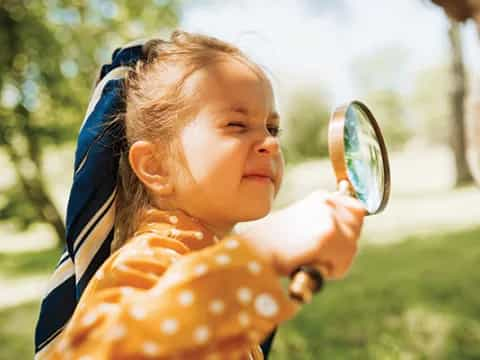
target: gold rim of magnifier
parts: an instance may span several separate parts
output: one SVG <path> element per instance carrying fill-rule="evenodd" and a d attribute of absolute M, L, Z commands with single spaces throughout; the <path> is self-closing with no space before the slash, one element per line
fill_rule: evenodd
<path fill-rule="evenodd" d="M 373 115 L 368 108 L 368 107 L 358 100 L 354 100 L 347 104 L 337 107 L 333 113 L 330 120 L 328 132 L 328 146 L 330 157 L 338 184 L 342 180 L 348 181 L 351 190 L 355 190 L 348 176 L 347 167 L 345 160 L 344 139 L 344 128 L 346 113 L 349 106 L 354 104 L 359 106 L 366 115 L 373 128 L 379 144 L 383 163 L 384 186 L 381 203 L 377 209 L 369 215 L 381 212 L 385 207 L 389 199 L 390 191 L 390 170 L 387 150 L 384 139 L 379 126 Z"/>

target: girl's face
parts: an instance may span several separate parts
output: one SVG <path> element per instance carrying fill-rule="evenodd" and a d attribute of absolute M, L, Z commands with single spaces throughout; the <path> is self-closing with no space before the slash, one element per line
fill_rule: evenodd
<path fill-rule="evenodd" d="M 185 168 L 179 173 L 173 174 L 174 193 L 172 202 L 175 208 L 180 209 L 202 221 L 218 234 L 225 235 L 238 222 L 254 220 L 264 217 L 270 212 L 275 197 L 279 190 L 282 180 L 284 168 L 284 161 L 277 135 L 279 120 L 276 112 L 272 86 L 263 73 L 234 58 L 230 58 L 207 66 L 193 73 L 184 83 L 184 92 L 193 104 L 192 118 L 179 133 L 180 156 Z M 253 173 L 270 175 L 272 179 L 266 178 L 260 179 L 246 176 Z"/>

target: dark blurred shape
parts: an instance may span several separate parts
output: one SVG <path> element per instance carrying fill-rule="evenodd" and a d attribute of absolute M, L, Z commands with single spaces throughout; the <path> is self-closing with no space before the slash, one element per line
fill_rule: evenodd
<path fill-rule="evenodd" d="M 473 18 L 480 10 L 480 1 L 476 0 L 431 0 L 434 4 L 441 6 L 447 14 L 448 16 L 457 21 L 462 22 L 470 18 Z"/>
<path fill-rule="evenodd" d="M 451 116 L 451 133 L 450 142 L 455 158 L 456 173 L 455 186 L 460 186 L 474 182 L 468 165 L 466 157 L 466 138 L 465 111 L 464 107 L 466 92 L 466 79 L 464 61 L 463 62 L 462 44 L 460 34 L 460 24 L 456 21 L 451 19 L 450 23 L 449 36 L 451 51 L 451 84 L 450 97 L 452 113 Z"/>

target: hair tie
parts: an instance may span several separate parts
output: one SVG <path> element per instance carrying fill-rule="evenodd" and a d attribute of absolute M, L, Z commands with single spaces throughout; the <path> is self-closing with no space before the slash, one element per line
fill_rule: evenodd
<path fill-rule="evenodd" d="M 114 234 L 115 202 L 117 190 L 117 180 L 121 142 L 124 137 L 123 125 L 112 121 L 119 111 L 124 111 L 123 82 L 126 74 L 139 59 L 143 59 L 143 41 L 115 49 L 110 63 L 102 65 L 97 83 L 91 97 L 84 120 L 79 131 L 75 156 L 73 181 L 68 202 L 66 220 L 66 247 L 49 282 L 46 293 L 42 301 L 35 334 L 35 354 L 45 348 L 61 331 L 73 313 L 79 299 L 92 276 L 110 254 L 110 247 Z"/>

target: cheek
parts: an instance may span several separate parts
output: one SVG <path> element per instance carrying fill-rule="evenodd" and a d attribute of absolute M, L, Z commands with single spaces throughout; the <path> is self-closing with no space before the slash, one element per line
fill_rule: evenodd
<path fill-rule="evenodd" d="M 239 141 L 233 138 L 227 139 L 218 134 L 212 129 L 207 129 L 197 125 L 193 125 L 185 128 L 180 137 L 182 147 L 183 147 L 186 163 L 195 182 L 200 185 L 204 184 L 206 185 L 223 184 L 230 187 L 240 181 L 243 170 L 245 156 L 245 152 Z"/>
<path fill-rule="evenodd" d="M 281 152 L 280 155 L 277 161 L 278 180 L 276 194 L 278 193 L 281 187 L 283 180 L 285 164 L 284 160 L 283 155 Z"/>

